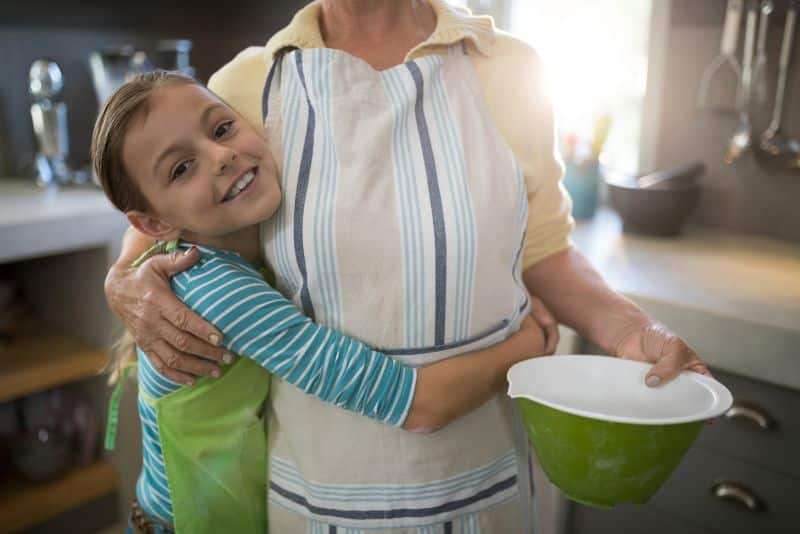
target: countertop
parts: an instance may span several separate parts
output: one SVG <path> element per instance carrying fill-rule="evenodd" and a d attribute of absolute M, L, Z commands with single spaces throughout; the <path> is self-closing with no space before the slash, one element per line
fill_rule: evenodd
<path fill-rule="evenodd" d="M 35 257 L 50 255 L 101 246 L 113 239 L 117 239 L 126 226 L 126 220 L 109 202 L 100 189 L 89 186 L 41 189 L 29 180 L 0 178 L 0 264 Z"/>
<path fill-rule="evenodd" d="M 745 376 L 800 390 L 800 244 L 753 236 L 732 234 L 709 228 L 687 228 L 684 234 L 676 238 L 653 238 L 623 234 L 620 218 L 611 209 L 601 209 L 593 219 L 578 223 L 572 237 L 574 245 L 583 252 L 613 288 L 625 294 L 678 333 L 712 366 Z M 86 187 L 41 190 L 29 181 L 0 179 L 0 263 L 85 249 L 117 242 L 126 225 L 125 218 L 113 208 L 99 189 Z"/>
<path fill-rule="evenodd" d="M 734 234 L 711 228 L 688 227 L 681 236 L 673 238 L 644 237 L 623 233 L 621 220 L 615 212 L 607 208 L 599 210 L 592 220 L 578 222 L 572 236 L 573 244 L 583 252 L 613 288 L 628 296 L 677 332 L 710 364 L 732 372 L 800 390 L 800 244 L 756 236 Z"/>

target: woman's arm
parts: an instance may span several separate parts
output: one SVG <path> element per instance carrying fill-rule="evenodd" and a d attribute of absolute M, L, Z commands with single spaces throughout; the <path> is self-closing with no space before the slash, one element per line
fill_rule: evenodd
<path fill-rule="evenodd" d="M 663 325 L 656 321 L 630 300 L 611 289 L 580 252 L 572 247 L 550 256 L 525 270 L 523 277 L 528 289 L 538 295 L 559 321 L 571 327 L 583 336 L 615 356 L 654 363 L 646 378 L 647 385 L 653 386 L 670 381 L 683 370 L 691 370 L 709 375 L 708 369 L 688 345 Z"/>
<path fill-rule="evenodd" d="M 187 254 L 158 255 L 149 259 L 136 269 L 130 267 L 154 242 L 151 238 L 130 227 L 124 236 L 121 255 L 108 272 L 104 287 L 108 303 L 113 312 L 120 318 L 139 346 L 148 356 L 159 373 L 174 381 L 184 384 L 192 384 L 195 376 L 212 376 L 220 372 L 216 365 L 194 355 L 217 361 L 224 361 L 227 352 L 219 347 L 220 332 L 190 310 L 173 294 L 169 281 L 172 276 L 189 268 L 199 260 L 200 255 L 195 249 Z"/>
<path fill-rule="evenodd" d="M 556 143 L 554 114 L 548 92 L 543 64 L 538 55 L 526 43 L 506 34 L 499 34 L 491 57 L 476 57 L 474 64 L 489 108 L 498 128 L 517 158 L 526 180 L 529 212 L 523 261 L 524 279 L 530 293 L 540 298 L 558 320 L 571 326 L 582 335 L 617 356 L 656 363 L 649 375 L 651 384 L 668 381 L 682 369 L 692 369 L 707 373 L 704 365 L 684 342 L 626 298 L 610 289 L 579 252 L 569 246 L 569 237 L 573 224 L 570 199 L 561 183 L 563 170 Z M 548 334 L 556 329 L 551 324 Z"/>
<path fill-rule="evenodd" d="M 223 347 L 244 357 L 248 357 L 277 376 L 324 401 L 375 419 L 411 430 L 434 430 L 482 403 L 502 387 L 508 367 L 524 357 L 540 354 L 544 348 L 543 333 L 527 318 L 526 328 L 506 342 L 474 354 L 445 361 L 419 371 L 402 365 L 388 356 L 334 330 L 314 323 L 279 293 L 268 285 L 256 271 L 242 261 L 209 254 L 199 266 L 173 278 L 173 288 L 188 306 L 224 333 Z"/>

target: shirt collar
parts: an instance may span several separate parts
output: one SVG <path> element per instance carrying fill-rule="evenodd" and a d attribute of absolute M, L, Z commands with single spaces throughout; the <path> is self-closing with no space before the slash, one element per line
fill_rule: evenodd
<path fill-rule="evenodd" d="M 417 56 L 430 47 L 451 45 L 463 40 L 469 41 L 481 54 L 488 55 L 495 40 L 495 30 L 493 20 L 490 16 L 475 16 L 465 9 L 450 5 L 443 0 L 428 0 L 437 17 L 436 28 L 429 38 L 409 52 L 408 58 Z M 291 22 L 271 38 L 267 44 L 265 51 L 270 62 L 275 54 L 284 48 L 324 48 L 325 44 L 319 28 L 319 15 L 321 7 L 318 1 L 314 1 L 297 12 Z"/>

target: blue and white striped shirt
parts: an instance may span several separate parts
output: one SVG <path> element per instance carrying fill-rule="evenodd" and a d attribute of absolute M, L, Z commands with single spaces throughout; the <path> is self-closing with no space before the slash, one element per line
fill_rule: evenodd
<path fill-rule="evenodd" d="M 278 292 L 267 284 L 259 272 L 238 254 L 198 245 L 203 258 L 190 269 L 173 277 L 171 285 L 174 292 L 188 306 L 224 333 L 222 346 L 232 352 L 251 359 L 280 378 L 325 401 L 394 426 L 402 426 L 410 408 L 416 385 L 416 370 L 402 365 L 388 357 L 341 333 L 314 323 Z M 141 351 L 138 351 L 138 376 L 140 393 L 138 403 L 142 429 L 143 466 L 136 490 L 138 501 L 145 511 L 169 523 L 173 522 L 170 490 L 166 475 L 155 409 L 144 400 L 143 394 L 158 399 L 185 386 L 160 375 Z M 193 245 L 181 242 L 180 248 L 186 250 Z"/>

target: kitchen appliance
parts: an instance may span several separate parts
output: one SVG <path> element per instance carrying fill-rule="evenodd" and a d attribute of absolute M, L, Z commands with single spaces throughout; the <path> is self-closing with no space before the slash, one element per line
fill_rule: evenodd
<path fill-rule="evenodd" d="M 39 59 L 32 64 L 29 73 L 29 94 L 33 101 L 31 108 L 32 123 L 38 146 L 38 151 L 35 157 L 35 163 L 37 183 L 43 186 L 71 183 L 75 178 L 67 163 L 69 149 L 67 123 L 67 106 L 61 99 L 64 82 L 62 72 L 57 63 L 46 59 Z"/>
<path fill-rule="evenodd" d="M 699 161 L 667 170 L 649 174 L 635 179 L 607 175 L 605 180 L 608 187 L 610 204 L 623 219 L 623 231 L 639 234 L 664 237 L 678 235 L 683 224 L 695 207 L 699 198 L 700 188 L 699 179 L 705 171 L 705 165 Z"/>
<path fill-rule="evenodd" d="M 781 125 L 786 85 L 793 43 L 797 13 L 800 8 L 800 0 L 791 0 L 790 6 L 787 12 L 779 62 L 779 72 L 775 100 L 771 122 L 761 136 L 756 156 L 759 162 L 767 168 L 780 171 L 800 171 L 800 141 L 791 137 L 781 129 Z"/>
<path fill-rule="evenodd" d="M 129 45 L 117 46 L 90 53 L 89 64 L 99 108 L 103 106 L 108 98 L 122 85 L 140 73 L 153 69 L 145 53 Z"/>
<path fill-rule="evenodd" d="M 729 389 L 712 378 L 692 372 L 684 372 L 670 382 L 656 388 L 646 387 L 644 379 L 653 364 L 604 356 L 578 355 L 561 355 L 528 360 L 514 365 L 508 372 L 509 394 L 519 405 L 525 426 L 540 463 L 548 478 L 572 500 L 597 507 L 608 508 L 621 503 L 645 504 L 669 477 L 697 437 L 705 421 L 721 415 L 732 406 L 733 399 Z"/>

